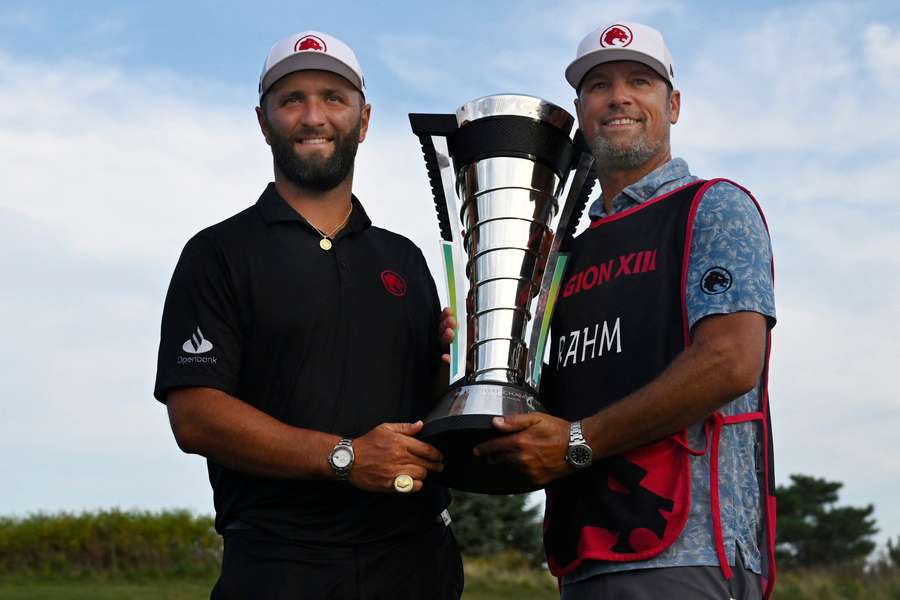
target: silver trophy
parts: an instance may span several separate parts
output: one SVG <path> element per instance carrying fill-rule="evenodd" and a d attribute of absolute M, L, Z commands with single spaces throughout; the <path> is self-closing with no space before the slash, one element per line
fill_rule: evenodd
<path fill-rule="evenodd" d="M 514 469 L 473 457 L 472 447 L 499 434 L 491 424 L 493 417 L 545 410 L 537 395 L 551 315 L 568 257 L 565 251 L 593 186 L 592 157 L 579 133 L 571 137 L 574 119 L 568 112 L 539 98 L 519 95 L 496 95 L 476 99 L 461 106 L 454 114 L 410 114 L 411 129 L 420 138 L 437 211 L 450 307 L 457 316 L 457 334 L 450 348 L 450 388 L 426 419 L 421 437 L 444 452 L 443 482 L 454 488 L 483 493 L 519 493 L 535 487 Z M 558 204 L 572 170 L 574 176 L 561 212 Z M 555 233 L 550 227 L 558 216 Z"/>

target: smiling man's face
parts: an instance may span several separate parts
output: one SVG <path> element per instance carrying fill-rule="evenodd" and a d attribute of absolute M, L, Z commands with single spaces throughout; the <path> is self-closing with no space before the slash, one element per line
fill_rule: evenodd
<path fill-rule="evenodd" d="M 680 92 L 671 90 L 661 76 L 644 64 L 632 61 L 616 61 L 601 64 L 593 68 L 582 80 L 576 105 L 580 126 L 593 151 L 598 170 L 602 172 L 634 170 L 651 163 L 654 168 L 670 158 L 669 133 L 670 126 L 677 122 L 680 109 Z"/>
<path fill-rule="evenodd" d="M 349 81 L 338 75 L 327 71 L 305 70 L 289 74 L 277 81 L 267 92 L 261 108 L 257 109 L 261 128 L 268 144 L 271 146 L 277 169 L 287 178 L 302 188 L 324 191 L 330 190 L 344 181 L 352 170 L 358 145 L 365 139 L 371 108 L 364 101 L 361 93 Z"/>

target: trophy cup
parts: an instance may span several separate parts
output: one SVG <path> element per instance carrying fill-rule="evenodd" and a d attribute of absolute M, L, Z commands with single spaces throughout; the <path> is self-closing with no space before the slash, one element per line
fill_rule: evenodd
<path fill-rule="evenodd" d="M 410 114 L 411 129 L 420 139 L 437 212 L 450 307 L 454 310 L 458 326 L 450 351 L 450 388 L 427 418 L 420 437 L 444 452 L 444 471 L 436 476 L 450 487 L 473 492 L 500 494 L 530 491 L 536 487 L 514 469 L 473 456 L 473 446 L 501 434 L 492 425 L 492 417 L 543 411 L 538 395 L 542 364 L 552 312 L 568 257 L 565 251 L 593 187 L 592 158 L 579 132 L 571 139 L 574 118 L 564 110 L 539 98 L 519 95 L 493 95 L 467 102 L 453 114 Z M 558 202 L 572 170 L 574 175 L 561 213 Z M 558 213 L 556 232 L 550 226 Z"/>

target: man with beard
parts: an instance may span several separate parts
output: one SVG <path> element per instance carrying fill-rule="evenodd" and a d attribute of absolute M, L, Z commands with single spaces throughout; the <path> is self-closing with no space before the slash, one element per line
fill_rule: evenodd
<path fill-rule="evenodd" d="M 578 93 L 575 103 L 581 129 L 592 148 L 602 195 L 591 208 L 592 226 L 573 241 L 567 275 L 552 322 L 551 370 L 542 391 L 553 416 L 534 414 L 495 420 L 495 427 L 509 435 L 479 445 L 474 453 L 517 466 L 547 488 L 545 542 L 550 570 L 560 578 L 562 599 L 759 598 L 774 582 L 774 502 L 766 380 L 770 334 L 775 319 L 771 249 L 762 213 L 748 191 L 726 180 L 703 181 L 691 175 L 684 160 L 670 156 L 669 129 L 679 120 L 681 93 L 673 89 L 675 68 L 660 32 L 641 24 L 620 22 L 598 28 L 583 40 L 565 76 Z"/>
<path fill-rule="evenodd" d="M 167 405 L 172 428 L 181 450 L 206 456 L 216 509 L 216 530 L 224 536 L 223 570 L 211 596 L 215 599 L 329 598 L 458 598 L 462 591 L 462 566 L 446 510 L 449 500 L 446 490 L 426 479 L 429 472 L 442 470 L 440 452 L 415 438 L 432 403 L 440 364 L 438 295 L 421 252 L 406 238 L 373 226 L 351 188 L 357 145 L 365 140 L 372 107 L 365 102 L 363 74 L 352 50 L 337 38 L 309 30 L 278 42 L 268 54 L 259 83 L 258 122 L 274 157 L 274 178 L 253 206 L 195 235 L 186 245 L 173 275 L 164 309 L 155 396 Z"/>

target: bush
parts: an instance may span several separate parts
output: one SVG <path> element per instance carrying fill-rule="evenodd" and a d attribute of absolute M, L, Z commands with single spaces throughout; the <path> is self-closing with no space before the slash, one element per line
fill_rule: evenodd
<path fill-rule="evenodd" d="M 196 516 L 185 510 L 154 513 L 146 511 L 122 511 L 114 509 L 92 513 L 47 515 L 40 513 L 23 518 L 0 517 L 0 572 L 64 577 L 109 574 L 170 575 L 201 575 L 215 572 L 221 563 L 222 540 L 214 530 L 212 517 Z"/>
<path fill-rule="evenodd" d="M 528 495 L 483 495 L 452 490 L 453 503 L 450 508 L 453 520 L 453 530 L 463 553 L 468 556 L 493 556 L 506 551 L 512 551 L 516 555 L 524 558 L 532 566 L 538 566 L 545 560 L 541 538 L 541 521 L 539 515 L 539 507 L 535 506 L 526 508 Z"/>

